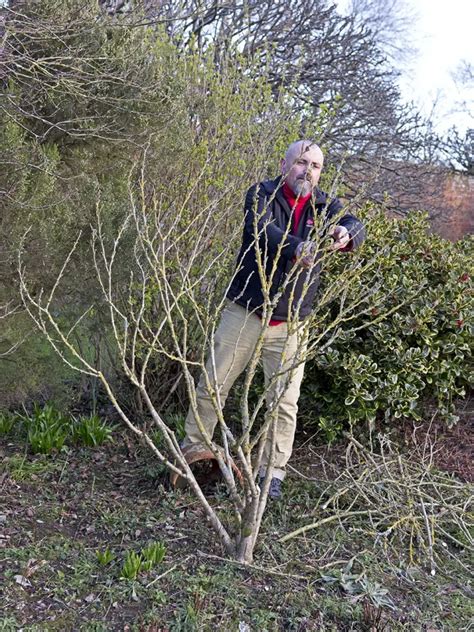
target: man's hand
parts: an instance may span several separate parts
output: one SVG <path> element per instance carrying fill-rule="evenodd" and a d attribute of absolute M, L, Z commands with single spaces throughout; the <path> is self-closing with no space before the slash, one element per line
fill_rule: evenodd
<path fill-rule="evenodd" d="M 346 247 L 350 241 L 351 237 L 348 231 L 344 226 L 339 226 L 337 225 L 332 227 L 329 231 L 329 235 L 333 236 L 334 242 L 331 246 L 331 250 L 337 250 L 342 249 Z"/>
<path fill-rule="evenodd" d="M 316 243 L 311 241 L 300 242 L 296 250 L 295 257 L 297 264 L 304 268 L 309 268 L 314 265 L 317 249 Z M 351 239 L 349 232 L 345 227 L 336 225 L 329 229 L 328 233 L 334 240 L 330 246 L 331 250 L 337 250 L 345 248 L 349 243 Z"/>
<path fill-rule="evenodd" d="M 314 263 L 317 248 L 315 243 L 311 241 L 306 241 L 300 243 L 297 248 L 295 255 L 296 259 L 296 263 L 304 268 L 310 268 Z"/>

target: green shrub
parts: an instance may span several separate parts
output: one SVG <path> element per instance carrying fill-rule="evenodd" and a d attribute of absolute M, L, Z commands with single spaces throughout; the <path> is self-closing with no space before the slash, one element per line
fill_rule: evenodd
<path fill-rule="evenodd" d="M 90 447 L 96 447 L 111 439 L 113 428 L 100 419 L 98 415 L 93 415 L 76 420 L 62 413 L 52 403 L 48 403 L 42 407 L 36 403 L 30 415 L 22 415 L 11 413 L 0 413 L 0 434 L 11 434 L 14 428 L 18 438 L 25 438 L 34 453 L 48 454 L 54 451 L 58 451 L 68 443 L 74 443 Z"/>
<path fill-rule="evenodd" d="M 185 435 L 185 419 L 184 415 L 180 414 L 171 414 L 166 416 L 166 421 L 169 428 L 174 431 L 176 437 L 179 443 L 184 439 Z M 162 449 L 166 445 L 163 434 L 159 429 L 152 433 L 152 438 L 154 443 L 157 448 Z"/>
<path fill-rule="evenodd" d="M 107 547 L 106 549 L 102 551 L 98 550 L 96 552 L 96 557 L 98 562 L 101 566 L 105 566 L 109 564 L 113 561 L 114 557 L 114 555 L 111 550 Z"/>
<path fill-rule="evenodd" d="M 391 423 L 401 418 L 421 419 L 426 401 L 433 401 L 442 419 L 449 425 L 457 421 L 454 411 L 454 399 L 464 396 L 473 383 L 472 357 L 473 353 L 474 270 L 472 256 L 472 237 L 455 244 L 429 233 L 429 222 L 423 213 L 413 213 L 401 220 L 390 219 L 368 207 L 360 213 L 367 225 L 368 237 L 361 251 L 348 256 L 357 256 L 362 262 L 374 256 L 379 258 L 378 284 L 366 311 L 354 321 L 342 324 L 335 339 L 312 360 L 307 363 L 300 404 L 301 413 L 306 422 L 319 424 L 329 440 L 334 439 L 342 427 L 383 419 Z M 344 264 L 344 255 L 334 260 L 334 268 L 326 271 L 323 282 L 329 284 Z M 400 307 L 384 319 L 382 315 L 404 301 Z M 337 305 L 325 319 L 335 317 Z M 367 277 L 366 284 L 374 283 L 373 277 Z M 350 331 L 355 327 L 362 327 L 357 331 Z"/>
<path fill-rule="evenodd" d="M 141 571 L 149 571 L 155 566 L 159 564 L 163 561 L 166 551 L 166 547 L 163 543 L 157 542 L 152 542 L 141 550 L 139 554 L 134 551 L 128 551 L 122 567 L 121 576 L 123 579 L 135 580 L 140 572 Z"/>

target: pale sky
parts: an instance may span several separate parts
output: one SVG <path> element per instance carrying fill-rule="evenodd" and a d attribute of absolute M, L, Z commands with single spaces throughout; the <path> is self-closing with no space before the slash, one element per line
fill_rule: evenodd
<path fill-rule="evenodd" d="M 418 17 L 412 21 L 409 37 L 418 51 L 402 70 L 403 74 L 400 81 L 400 86 L 405 99 L 415 101 L 425 115 L 429 115 L 436 100 L 435 117 L 436 126 L 439 131 L 445 131 L 454 124 L 462 131 L 469 127 L 474 127 L 474 87 L 460 93 L 451 76 L 462 59 L 469 61 L 474 65 L 474 0 L 451 0 L 444 2 L 437 0 L 404 0 Z M 458 103 L 464 100 L 471 100 L 471 116 L 461 112 Z M 336 0 L 336 4 L 343 9 L 347 4 L 347 0 Z"/>
<path fill-rule="evenodd" d="M 470 0 L 452 0 L 443 3 L 435 0 L 410 0 L 410 3 L 418 14 L 418 21 L 413 26 L 413 41 L 419 52 L 410 64 L 411 68 L 400 83 L 405 97 L 415 99 L 426 113 L 430 112 L 433 103 L 438 97 L 438 104 L 435 112 L 440 127 L 446 129 L 455 124 L 461 128 L 474 127 L 474 120 L 466 114 L 458 113 L 456 102 L 469 99 L 474 103 L 474 88 L 459 92 L 450 74 L 462 59 L 469 61 L 474 65 L 474 2 Z"/>

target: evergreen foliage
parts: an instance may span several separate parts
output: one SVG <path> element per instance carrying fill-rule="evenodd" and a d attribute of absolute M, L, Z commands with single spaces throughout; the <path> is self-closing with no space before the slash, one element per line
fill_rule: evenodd
<path fill-rule="evenodd" d="M 400 220 L 389 219 L 381 210 L 368 204 L 359 214 L 367 224 L 368 238 L 361 252 L 352 254 L 362 262 L 379 252 L 379 283 L 374 289 L 373 305 L 349 327 L 360 327 L 359 331 L 348 333 L 349 324 L 342 324 L 331 343 L 307 365 L 301 400 L 301 413 L 308 423 L 318 425 L 330 440 L 335 438 L 343 427 L 383 419 L 389 423 L 402 418 L 420 420 L 426 412 L 426 405 L 432 400 L 441 418 L 451 425 L 458 420 L 454 412 L 454 399 L 464 397 L 474 383 L 473 362 L 474 268 L 472 260 L 472 236 L 453 244 L 430 232 L 427 217 L 419 212 Z M 338 268 L 344 263 L 337 259 L 324 278 L 325 285 L 337 282 Z M 321 328 L 333 317 L 338 306 L 334 305 L 321 322 Z M 389 316 L 384 317 L 395 303 L 406 299 L 406 303 Z M 348 287 L 349 296 L 358 289 Z"/>

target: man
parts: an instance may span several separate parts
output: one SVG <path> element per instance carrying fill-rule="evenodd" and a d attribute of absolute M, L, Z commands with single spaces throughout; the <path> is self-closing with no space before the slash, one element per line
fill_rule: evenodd
<path fill-rule="evenodd" d="M 282 177 L 252 186 L 247 193 L 244 207 L 245 219 L 242 242 L 235 273 L 227 294 L 228 302 L 215 335 L 213 351 L 206 367 L 207 376 L 219 394 L 219 405 L 223 407 L 230 387 L 251 361 L 257 342 L 262 341 L 261 358 L 265 376 L 267 413 L 276 416 L 275 431 L 268 433 L 261 460 L 260 483 L 271 465 L 269 496 L 274 499 L 279 498 L 286 465 L 291 455 L 296 427 L 297 404 L 304 368 L 304 341 L 294 324 L 310 314 L 318 290 L 321 249 L 311 238 L 318 227 L 333 237 L 332 250 L 353 250 L 364 241 L 364 227 L 354 216 L 342 213 L 342 203 L 336 198 L 330 201 L 327 195 L 317 188 L 324 161 L 321 149 L 311 141 L 299 140 L 291 144 L 281 162 Z M 196 404 L 198 415 L 210 440 L 218 420 L 214 399 L 209 395 L 204 374 L 196 390 Z M 204 443 L 203 436 L 191 407 L 185 423 L 186 436 L 183 444 L 185 448 Z"/>

